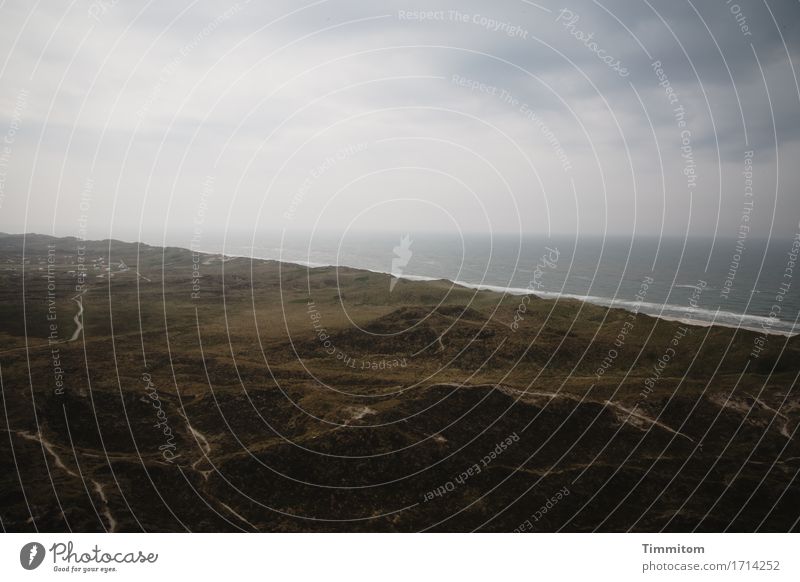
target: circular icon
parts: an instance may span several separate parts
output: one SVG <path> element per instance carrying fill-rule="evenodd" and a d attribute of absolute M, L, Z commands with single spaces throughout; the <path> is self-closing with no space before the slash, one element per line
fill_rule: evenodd
<path fill-rule="evenodd" d="M 20 562 L 23 568 L 27 570 L 33 570 L 40 566 L 45 557 L 45 549 L 43 545 L 37 542 L 30 542 L 23 546 L 20 552 Z"/>

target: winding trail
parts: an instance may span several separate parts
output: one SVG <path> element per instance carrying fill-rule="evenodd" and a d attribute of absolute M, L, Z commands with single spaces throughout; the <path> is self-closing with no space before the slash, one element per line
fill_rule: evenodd
<path fill-rule="evenodd" d="M 252 530 L 258 531 L 258 528 L 248 520 L 232 508 L 227 504 L 221 501 L 218 501 L 221 506 L 223 507 L 234 516 L 242 522 L 254 529 Z"/>
<path fill-rule="evenodd" d="M 53 444 L 42 436 L 41 432 L 35 434 L 25 431 L 14 431 L 18 435 L 27 440 L 39 442 L 52 457 L 56 467 L 62 470 L 71 477 L 79 478 L 79 475 L 66 466 L 58 453 L 57 453 Z"/>
<path fill-rule="evenodd" d="M 180 414 L 184 419 L 189 430 L 200 446 L 203 455 L 192 463 L 191 468 L 203 475 L 204 480 L 208 480 L 209 476 L 213 471 L 213 469 L 202 470 L 198 469 L 198 465 L 208 460 L 208 457 L 212 449 L 211 445 L 205 435 L 194 427 L 189 421 L 185 413 L 181 412 Z"/>
<path fill-rule="evenodd" d="M 722 408 L 726 408 L 742 416 L 747 416 L 755 405 L 773 414 L 776 420 L 781 420 L 775 423 L 778 431 L 783 437 L 791 440 L 793 436 L 791 425 L 794 421 L 784 412 L 782 412 L 769 405 L 761 399 L 749 393 L 744 393 L 745 396 L 753 401 L 752 405 L 748 404 L 744 399 L 739 398 L 735 400 L 731 396 L 726 399 L 721 396 L 716 397 L 712 396 L 709 400 Z M 784 410 L 791 411 L 798 409 L 796 404 L 790 404 L 783 407 Z"/>
<path fill-rule="evenodd" d="M 92 479 L 93 490 L 95 491 L 103 504 L 103 514 L 108 523 L 108 533 L 114 533 L 117 529 L 117 523 L 111 512 L 107 497 L 105 493 L 104 486 L 97 481 Z"/>
<path fill-rule="evenodd" d="M 83 293 L 80 293 L 71 299 L 78 305 L 78 310 L 76 314 L 73 319 L 76 326 L 76 328 L 73 334 L 68 341 L 69 342 L 76 341 L 80 336 L 83 330 L 82 315 L 83 317 L 84 308 L 82 302 L 82 297 Z"/>
<path fill-rule="evenodd" d="M 81 478 L 81 476 L 66 465 L 56 450 L 54 444 L 42 436 L 41 432 L 35 434 L 25 431 L 13 431 L 14 433 L 27 440 L 40 443 L 53 459 L 55 467 L 63 471 L 69 476 L 75 478 Z M 108 532 L 112 533 L 117 531 L 117 522 L 111 512 L 107 496 L 103 485 L 94 479 L 90 479 L 94 491 L 104 506 L 102 512 L 108 524 Z"/>
<path fill-rule="evenodd" d="M 636 424 L 635 420 L 640 421 L 651 426 L 656 426 L 672 434 L 686 438 L 691 442 L 695 442 L 695 439 L 684 433 L 676 430 L 662 422 L 652 418 L 642 413 L 637 412 L 635 409 L 626 408 L 619 404 L 606 399 L 605 404 L 608 407 L 614 408 L 627 415 L 625 418 L 621 419 L 623 423 L 627 423 L 635 427 L 646 430 Z M 632 421 L 631 419 L 636 419 Z"/>
<path fill-rule="evenodd" d="M 779 429 L 781 435 L 788 439 L 792 439 L 792 433 L 789 428 L 790 420 L 786 414 L 770 406 L 762 400 L 748 393 L 746 394 L 756 403 L 766 410 L 773 413 L 777 417 L 784 421 L 783 422 Z"/>
<path fill-rule="evenodd" d="M 30 345 L 28 344 L 14 348 L 4 350 L 0 350 L 0 354 L 12 353 L 20 351 L 38 349 L 48 347 L 55 344 L 72 342 L 77 340 L 80 336 L 83 330 L 82 315 L 83 317 L 84 308 L 82 302 L 82 293 L 72 298 L 72 299 L 78 306 L 78 310 L 73 319 L 76 328 L 72 335 L 69 339 L 62 339 L 57 341 L 49 342 L 38 345 Z"/>

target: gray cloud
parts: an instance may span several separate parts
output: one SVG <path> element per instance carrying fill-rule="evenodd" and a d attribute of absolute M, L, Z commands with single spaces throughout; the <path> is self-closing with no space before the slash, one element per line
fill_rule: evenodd
<path fill-rule="evenodd" d="M 800 5 L 794 2 L 739 3 L 585 1 L 554 4 L 419 1 L 378 3 L 359 1 L 240 3 L 187 2 L 140 5 L 96 0 L 61 8 L 15 1 L 3 3 L 0 41 L 6 58 L 0 70 L 0 134 L 19 120 L 5 163 L 0 213 L 0 230 L 74 234 L 87 179 L 93 181 L 89 231 L 92 236 L 167 237 L 191 230 L 206 175 L 216 178 L 205 228 L 274 231 L 312 228 L 371 228 L 387 211 L 392 226 L 436 230 L 451 219 L 463 230 L 589 232 L 654 232 L 683 233 L 691 222 L 694 234 L 735 234 L 743 189 L 741 168 L 745 150 L 755 150 L 756 233 L 793 234 L 800 216 L 798 153 L 800 100 L 794 68 L 799 52 Z M 681 130 L 687 129 L 697 185 L 689 189 Z M 677 100 L 671 103 L 651 63 L 659 61 Z M 679 127 L 674 108 L 684 107 L 686 127 Z M 372 219 L 362 213 L 377 204 Z"/>

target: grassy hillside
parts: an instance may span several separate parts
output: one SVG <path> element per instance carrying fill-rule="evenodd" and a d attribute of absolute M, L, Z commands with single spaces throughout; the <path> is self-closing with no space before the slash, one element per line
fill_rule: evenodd
<path fill-rule="evenodd" d="M 800 417 L 800 398 L 796 389 L 800 340 L 770 335 L 759 357 L 751 356 L 758 334 L 717 327 L 694 327 L 572 301 L 554 301 L 466 289 L 444 281 L 399 281 L 391 291 L 388 275 L 343 268 L 313 268 L 110 241 L 84 242 L 70 238 L 0 235 L 0 349 L 5 439 L 0 451 L 0 516 L 7 531 L 229 531 L 462 531 L 795 530 L 800 512 L 800 450 L 795 433 Z"/>

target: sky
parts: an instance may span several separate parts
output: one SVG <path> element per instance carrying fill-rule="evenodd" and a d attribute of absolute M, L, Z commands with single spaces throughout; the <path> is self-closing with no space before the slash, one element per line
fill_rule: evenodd
<path fill-rule="evenodd" d="M 152 2 L 103 0 L 44 3 L 13 0 L 0 2 L 0 230 L 154 242 L 193 239 L 198 246 L 214 233 L 251 233 L 255 237 L 297 232 L 404 232 L 697 237 L 737 237 L 745 228 L 751 238 L 793 237 L 800 221 L 800 94 L 797 71 L 800 40 L 800 2 L 685 2 L 681 0 L 536 3 L 525 1 L 388 1 Z"/>

